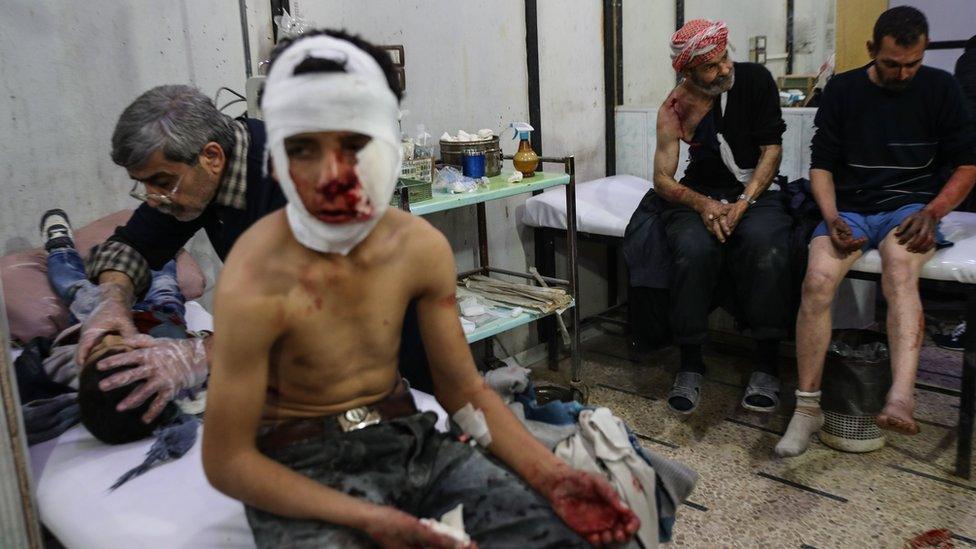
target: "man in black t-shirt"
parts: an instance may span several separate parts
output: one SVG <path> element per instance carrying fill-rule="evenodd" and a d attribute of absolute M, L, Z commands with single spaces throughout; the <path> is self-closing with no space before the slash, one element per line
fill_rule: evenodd
<path fill-rule="evenodd" d="M 726 48 L 728 31 L 724 22 L 699 19 L 688 22 L 671 37 L 673 67 L 684 79 L 670 94 L 658 112 L 653 191 L 666 202 L 661 214 L 672 262 L 670 276 L 671 327 L 681 350 L 681 368 L 668 395 L 668 407 L 679 413 L 690 413 L 698 406 L 704 369 L 701 347 L 708 337 L 708 314 L 717 304 L 728 308 L 747 328 L 759 347 L 755 366 L 741 404 L 750 411 L 771 412 L 778 403 L 779 384 L 777 366 L 779 342 L 790 324 L 789 232 L 792 224 L 782 193 L 774 182 L 782 155 L 782 135 L 785 129 L 776 84 L 766 67 L 751 63 L 733 63 Z M 681 140 L 690 145 L 690 162 L 681 182 L 675 180 Z"/>
<path fill-rule="evenodd" d="M 950 245 L 938 230 L 940 219 L 955 208 L 971 190 L 976 179 L 975 137 L 958 83 L 947 72 L 921 65 L 928 40 L 928 27 L 924 15 L 915 8 L 904 6 L 885 11 L 876 23 L 868 49 L 873 60 L 869 65 L 834 76 L 826 88 L 815 121 L 817 129 L 812 143 L 811 184 L 824 221 L 813 233 L 797 326 L 797 359 L 799 371 L 796 412 L 775 452 L 782 456 L 794 456 L 806 451 L 811 436 L 823 423 L 819 402 L 823 365 L 831 334 L 830 308 L 837 287 L 854 262 L 869 248 L 878 248 L 882 259 L 882 288 L 888 304 L 887 328 L 893 378 L 886 404 L 876 419 L 878 426 L 907 434 L 916 434 L 914 387 L 917 364 L 924 335 L 924 320 L 918 289 L 919 273 L 938 246 Z"/>

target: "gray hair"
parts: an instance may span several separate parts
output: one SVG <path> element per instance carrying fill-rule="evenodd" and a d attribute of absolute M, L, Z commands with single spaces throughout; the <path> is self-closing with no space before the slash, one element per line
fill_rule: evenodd
<path fill-rule="evenodd" d="M 115 163 L 127 169 L 140 168 L 154 152 L 161 149 L 166 160 L 194 165 L 205 144 L 212 141 L 221 146 L 226 156 L 233 149 L 235 137 L 232 119 L 218 111 L 212 101 L 196 88 L 184 85 L 166 85 L 156 87 L 142 94 L 125 109 L 119 118 L 112 136 L 112 158 Z"/>

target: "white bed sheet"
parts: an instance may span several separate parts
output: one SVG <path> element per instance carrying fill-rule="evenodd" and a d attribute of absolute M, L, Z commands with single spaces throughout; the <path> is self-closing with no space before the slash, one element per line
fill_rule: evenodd
<path fill-rule="evenodd" d="M 152 440 L 116 446 L 101 444 L 80 424 L 55 439 L 30 448 L 35 489 L 41 521 L 68 548 L 92 548 L 137 547 L 141 549 L 199 547 L 218 548 L 255 547 L 240 503 L 221 494 L 210 486 L 204 475 L 200 451 L 202 432 L 193 448 L 181 459 L 162 465 L 129 482 L 112 493 L 107 490 L 123 473 L 142 462 Z M 438 429 L 446 429 L 447 415 L 431 395 L 411 389 L 418 408 L 438 413 Z M 187 323 L 192 330 L 212 328 L 212 318 L 198 303 L 190 302 L 187 308 Z"/>
<path fill-rule="evenodd" d="M 616 237 L 623 237 L 627 224 L 643 197 L 652 187 L 652 182 L 632 175 L 616 175 L 576 184 L 577 231 Z M 564 185 L 548 189 L 541 194 L 527 199 L 522 209 L 521 219 L 524 224 L 535 227 L 545 227 L 567 229 L 567 218 Z"/>

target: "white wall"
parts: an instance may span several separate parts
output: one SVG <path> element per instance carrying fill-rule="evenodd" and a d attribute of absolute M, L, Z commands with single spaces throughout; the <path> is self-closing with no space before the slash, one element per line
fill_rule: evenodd
<path fill-rule="evenodd" d="M 794 9 L 794 74 L 818 74 L 820 67 L 835 50 L 835 0 L 795 0 Z"/>
<path fill-rule="evenodd" d="M 221 85 L 243 90 L 244 70 L 242 39 L 236 0 L 149 2 L 120 2 L 112 0 L 90 0 L 82 4 L 51 0 L 0 0 L 0 72 L 3 76 L 3 92 L 0 98 L 0 130 L 5 137 L 0 152 L 1 199 L 0 204 L 0 251 L 7 252 L 39 244 L 37 225 L 41 212 L 54 207 L 64 208 L 77 226 L 136 202 L 126 196 L 131 184 L 124 171 L 113 164 L 109 158 L 111 134 L 119 114 L 139 93 L 162 83 L 192 83 L 211 96 Z"/>
<path fill-rule="evenodd" d="M 925 14 L 928 22 L 931 41 L 967 40 L 976 34 L 976 3 L 972 0 L 941 0 L 937 2 L 917 0 L 891 0 L 890 6 L 909 5 L 917 8 Z M 948 50 L 928 50 L 925 55 L 924 64 L 930 66 L 942 69 L 952 73 L 955 68 L 955 63 L 964 50 L 961 48 Z"/>
<path fill-rule="evenodd" d="M 675 76 L 671 66 L 669 39 L 675 28 L 675 9 L 674 2 L 668 2 L 641 0 L 623 2 L 622 11 L 623 68 L 624 82 L 624 105 L 660 105 L 674 86 Z"/>
<path fill-rule="evenodd" d="M 763 35 L 767 36 L 767 57 L 786 53 L 786 0 L 685 0 L 685 21 L 700 18 L 725 21 L 729 30 L 729 43 L 733 48 L 735 60 L 748 61 L 748 40 L 750 36 Z M 786 61 L 782 60 L 770 60 L 765 64 L 775 77 L 785 73 Z"/>

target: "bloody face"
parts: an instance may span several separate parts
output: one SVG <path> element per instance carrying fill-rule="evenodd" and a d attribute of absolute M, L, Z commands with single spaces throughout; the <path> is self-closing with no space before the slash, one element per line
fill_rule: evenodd
<path fill-rule="evenodd" d="M 900 45 L 890 36 L 884 36 L 879 44 L 869 43 L 869 51 L 873 59 L 878 81 L 877 84 L 886 89 L 897 91 L 905 89 L 920 69 L 928 41 L 925 36 L 919 37 L 915 44 L 904 46 Z"/>
<path fill-rule="evenodd" d="M 707 95 L 714 96 L 720 95 L 730 89 L 734 83 L 734 66 L 726 48 L 712 60 L 687 70 L 686 73 L 692 84 Z"/>
<path fill-rule="evenodd" d="M 289 162 L 289 173 L 307 212 L 323 223 L 338 224 L 368 220 L 373 216 L 374 207 L 356 173 L 357 155 L 370 141 L 369 137 L 358 133 L 329 131 L 299 134 L 285 139 L 284 146 Z"/>

